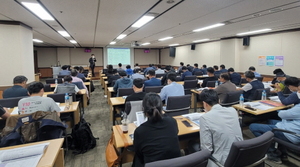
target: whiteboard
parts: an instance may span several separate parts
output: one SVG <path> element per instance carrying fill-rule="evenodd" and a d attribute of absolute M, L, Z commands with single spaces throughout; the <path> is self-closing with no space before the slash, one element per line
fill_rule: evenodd
<path fill-rule="evenodd" d="M 132 49 L 128 48 L 107 48 L 107 59 L 108 64 L 117 65 L 118 63 L 127 64 L 131 64 L 131 55 L 130 50 Z"/>

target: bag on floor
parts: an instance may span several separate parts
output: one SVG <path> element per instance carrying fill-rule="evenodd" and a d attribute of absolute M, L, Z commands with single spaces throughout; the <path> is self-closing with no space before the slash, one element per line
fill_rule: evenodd
<path fill-rule="evenodd" d="M 96 145 L 96 139 L 100 139 L 94 137 L 90 128 L 91 124 L 87 122 L 82 118 L 81 118 L 80 122 L 73 127 L 71 135 L 72 138 L 71 143 L 72 141 L 71 148 L 69 149 L 74 149 L 73 154 L 82 154 L 86 152 L 91 149 L 93 149 Z"/>

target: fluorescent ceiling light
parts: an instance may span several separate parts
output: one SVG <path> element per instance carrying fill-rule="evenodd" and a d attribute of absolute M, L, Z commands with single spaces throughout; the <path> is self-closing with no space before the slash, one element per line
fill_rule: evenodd
<path fill-rule="evenodd" d="M 36 15 L 43 20 L 54 20 L 54 19 L 41 5 L 37 3 L 21 2 L 24 6 Z"/>
<path fill-rule="evenodd" d="M 156 17 L 153 16 L 144 16 L 141 18 L 132 25 L 131 27 L 136 27 L 137 28 L 142 27 L 142 26 L 150 21 Z"/>
<path fill-rule="evenodd" d="M 128 35 L 125 34 L 121 34 L 115 39 L 122 39 Z"/>
<path fill-rule="evenodd" d="M 206 30 L 218 27 L 226 25 L 223 23 L 219 23 L 209 26 L 194 30 L 193 31 L 193 32 L 197 32 Z"/>
<path fill-rule="evenodd" d="M 70 35 L 65 31 L 58 31 L 58 33 L 65 37 L 70 37 Z"/>
<path fill-rule="evenodd" d="M 109 43 L 112 45 L 117 44 L 115 43 L 117 42 L 113 41 Z"/>
<path fill-rule="evenodd" d="M 159 41 L 162 41 L 174 38 L 172 37 L 167 37 L 159 39 Z"/>
<path fill-rule="evenodd" d="M 151 43 L 147 42 L 142 44 L 140 45 L 149 45 Z"/>
<path fill-rule="evenodd" d="M 38 39 L 33 39 L 33 41 L 38 43 L 42 43 L 44 42 Z"/>
<path fill-rule="evenodd" d="M 263 29 L 259 30 L 251 31 L 247 32 L 235 34 L 239 36 L 244 35 L 258 33 L 267 31 L 271 31 L 273 29 Z"/>
<path fill-rule="evenodd" d="M 208 39 L 200 39 L 202 40 L 198 40 L 192 41 L 196 43 L 198 42 L 202 42 L 210 40 Z"/>
<path fill-rule="evenodd" d="M 171 44 L 168 46 L 176 46 L 180 44 L 178 44 Z"/>
<path fill-rule="evenodd" d="M 75 44 L 78 43 L 74 40 L 68 40 L 72 43 Z"/>

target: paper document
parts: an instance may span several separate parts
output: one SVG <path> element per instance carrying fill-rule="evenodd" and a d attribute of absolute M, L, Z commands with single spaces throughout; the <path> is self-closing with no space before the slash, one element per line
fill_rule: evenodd
<path fill-rule="evenodd" d="M 204 114 L 206 113 L 189 113 L 191 114 L 187 114 L 181 115 L 184 117 L 195 123 L 195 124 L 199 126 L 200 124 L 200 117 Z"/>
<path fill-rule="evenodd" d="M 0 167 L 15 167 L 32 166 L 37 166 L 37 165 L 40 160 L 40 159 L 44 153 L 44 151 L 47 147 L 50 144 L 48 143 L 42 143 L 44 144 L 39 144 L 30 146 L 22 147 L 13 149 L 5 150 L 0 151 Z"/>
<path fill-rule="evenodd" d="M 273 108 L 275 108 L 261 103 L 259 102 L 247 102 L 243 104 L 246 106 L 247 106 L 251 107 L 255 109 L 263 110 L 267 110 Z"/>
<path fill-rule="evenodd" d="M 272 96 L 267 98 L 269 98 L 269 99 L 273 101 L 280 102 L 281 104 L 281 102 L 278 96 Z"/>
<path fill-rule="evenodd" d="M 136 112 L 136 115 L 137 121 L 134 121 L 134 122 L 137 127 L 141 125 L 143 123 L 147 121 L 147 117 L 145 117 L 145 113 L 144 115 L 143 111 L 138 111 L 140 112 Z"/>
<path fill-rule="evenodd" d="M 60 108 L 62 112 L 63 111 L 65 110 L 65 106 L 61 106 Z"/>
<path fill-rule="evenodd" d="M 18 115 L 19 113 L 18 107 L 14 107 L 13 111 L 12 111 L 11 115 Z"/>

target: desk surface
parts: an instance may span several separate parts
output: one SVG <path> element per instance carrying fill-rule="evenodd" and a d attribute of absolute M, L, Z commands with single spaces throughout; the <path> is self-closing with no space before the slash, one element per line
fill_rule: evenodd
<path fill-rule="evenodd" d="M 125 104 L 125 99 L 122 97 L 112 97 L 114 98 L 110 98 L 110 104 L 113 106 L 117 105 L 121 105 Z"/>
<path fill-rule="evenodd" d="M 56 86 L 56 84 L 50 84 L 51 89 L 52 88 L 55 88 Z M 84 82 L 84 85 L 89 86 L 90 84 L 90 82 Z"/>
<path fill-rule="evenodd" d="M 34 145 L 38 144 L 45 143 L 49 142 L 50 143 L 48 147 L 46 149 L 43 156 L 42 157 L 39 162 L 37 166 L 38 167 L 50 167 L 54 166 L 54 164 L 57 158 L 59 152 L 64 140 L 63 138 L 58 138 L 60 139 L 56 139 L 39 142 L 32 143 L 20 145 L 7 147 L 1 148 L 0 149 L 1 150 L 6 150 L 10 149 L 17 148 Z"/>
<path fill-rule="evenodd" d="M 178 135 L 183 135 L 193 133 L 199 133 L 199 126 L 196 125 L 192 122 L 185 118 L 181 116 L 175 116 L 177 117 L 173 117 L 177 122 L 178 128 L 179 130 Z M 123 136 L 125 137 L 129 145 L 133 145 L 133 142 L 129 136 L 131 134 L 133 134 L 136 128 L 136 125 L 132 123 L 130 123 L 128 129 L 128 133 L 125 134 L 123 133 L 120 134 L 119 130 L 116 128 L 120 128 L 121 130 L 121 125 L 119 125 L 113 126 L 113 131 L 115 139 L 115 145 L 117 148 L 121 148 L 125 145 L 123 140 L 122 137 Z M 181 122 L 184 120 L 185 120 L 189 121 L 192 126 L 193 127 L 187 127 Z"/>
<path fill-rule="evenodd" d="M 80 89 L 80 93 L 79 91 L 78 94 L 86 94 L 86 89 Z M 44 92 L 43 97 L 47 97 L 48 94 L 54 94 L 54 92 Z"/>

